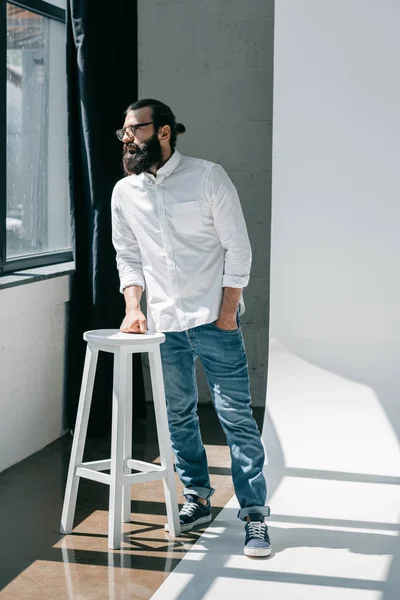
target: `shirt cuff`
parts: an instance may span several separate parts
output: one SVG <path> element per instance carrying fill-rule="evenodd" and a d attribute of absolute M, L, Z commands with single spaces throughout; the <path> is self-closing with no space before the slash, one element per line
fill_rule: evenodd
<path fill-rule="evenodd" d="M 239 288 L 243 288 L 247 286 L 249 282 L 249 276 L 244 277 L 231 275 L 223 275 L 223 287 Z"/>
<path fill-rule="evenodd" d="M 120 280 L 120 293 L 124 294 L 123 293 L 125 288 L 129 287 L 130 286 L 141 286 L 143 289 L 143 293 L 145 290 L 145 284 L 144 279 L 140 278 L 135 278 L 137 279 L 129 279 Z"/>

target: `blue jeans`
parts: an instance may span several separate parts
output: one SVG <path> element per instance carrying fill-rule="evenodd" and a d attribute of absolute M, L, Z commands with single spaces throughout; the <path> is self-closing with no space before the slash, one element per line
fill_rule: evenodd
<path fill-rule="evenodd" d="M 166 340 L 160 347 L 162 361 L 171 443 L 175 455 L 176 469 L 184 488 L 183 495 L 190 494 L 206 499 L 210 498 L 215 491 L 211 486 L 205 449 L 201 437 L 197 413 L 198 393 L 195 371 L 195 361 L 199 357 L 204 367 L 216 411 L 229 445 L 232 464 L 231 468 L 234 487 L 240 506 L 238 517 L 243 520 L 251 513 L 260 513 L 269 516 L 269 507 L 265 506 L 267 490 L 263 474 L 264 450 L 257 425 L 252 414 L 250 389 L 247 358 L 238 317 L 238 329 L 230 331 L 220 329 L 213 323 L 196 327 L 183 332 L 165 332 Z"/>

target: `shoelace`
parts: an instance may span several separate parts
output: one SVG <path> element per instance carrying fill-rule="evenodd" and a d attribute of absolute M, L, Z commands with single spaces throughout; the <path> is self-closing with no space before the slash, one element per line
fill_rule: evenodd
<path fill-rule="evenodd" d="M 251 521 L 247 523 L 247 529 L 249 537 L 256 538 L 264 539 L 266 528 L 266 527 L 265 523 L 257 521 Z"/>
<path fill-rule="evenodd" d="M 185 503 L 181 510 L 181 514 L 186 516 L 191 517 L 194 513 L 198 507 L 198 503 L 186 502 Z"/>

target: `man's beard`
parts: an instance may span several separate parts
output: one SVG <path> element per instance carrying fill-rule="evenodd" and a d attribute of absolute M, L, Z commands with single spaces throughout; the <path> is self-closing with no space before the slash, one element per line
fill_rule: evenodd
<path fill-rule="evenodd" d="M 124 146 L 123 157 L 123 167 L 126 175 L 139 175 L 144 172 L 149 171 L 152 166 L 162 163 L 162 150 L 158 137 L 156 132 L 148 142 L 143 143 L 139 146 L 135 145 L 133 142 Z M 131 147 L 133 151 L 131 154 L 128 147 Z"/>

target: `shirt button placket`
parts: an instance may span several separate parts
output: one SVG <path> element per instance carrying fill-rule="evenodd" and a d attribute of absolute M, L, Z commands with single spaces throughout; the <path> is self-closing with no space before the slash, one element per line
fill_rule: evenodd
<path fill-rule="evenodd" d="M 186 326 L 183 324 L 179 314 L 178 301 L 179 291 L 177 285 L 175 269 L 172 257 L 172 249 L 170 246 L 170 242 L 167 229 L 164 195 L 161 182 L 156 181 L 156 194 L 159 218 L 160 220 L 160 227 L 165 253 L 167 267 L 171 284 L 171 295 L 174 300 L 175 310 L 178 322 L 180 326 Z"/>

